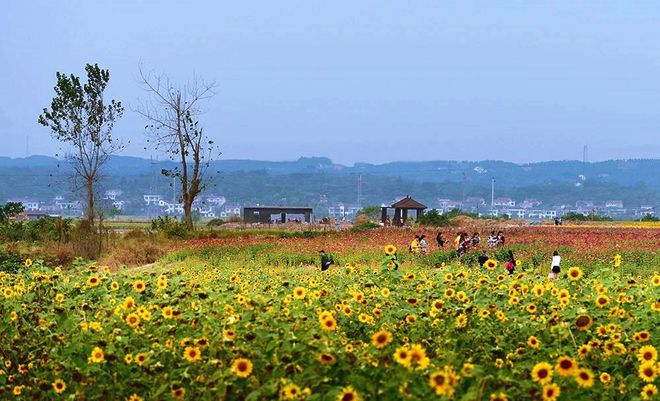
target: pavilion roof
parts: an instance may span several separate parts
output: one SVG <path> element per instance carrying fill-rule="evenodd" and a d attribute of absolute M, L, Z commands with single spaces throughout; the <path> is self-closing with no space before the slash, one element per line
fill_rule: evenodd
<path fill-rule="evenodd" d="M 417 209 L 425 209 L 428 207 L 424 205 L 411 198 L 410 196 L 406 196 L 406 197 L 395 203 L 390 207 L 394 208 L 398 208 Z"/>

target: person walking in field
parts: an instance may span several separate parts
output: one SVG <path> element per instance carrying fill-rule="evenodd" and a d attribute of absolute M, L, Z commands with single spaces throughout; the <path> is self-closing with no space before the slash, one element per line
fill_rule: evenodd
<path fill-rule="evenodd" d="M 441 232 L 439 232 L 436 237 L 436 241 L 439 248 L 441 248 L 443 247 L 445 243 L 445 239 L 443 237 Z"/>
<path fill-rule="evenodd" d="M 479 256 L 477 260 L 479 264 L 480 268 L 480 271 L 483 271 L 484 266 L 486 262 L 489 258 L 485 250 L 483 250 L 481 255 Z"/>
<path fill-rule="evenodd" d="M 515 273 L 516 260 L 515 259 L 512 251 L 510 249 L 508 252 L 509 257 L 505 264 L 505 270 L 506 268 L 508 274 L 510 275 Z"/>
<path fill-rule="evenodd" d="M 414 239 L 411 242 L 409 246 L 409 252 L 412 253 L 419 253 L 420 251 L 420 240 L 419 236 L 415 235 Z"/>
<path fill-rule="evenodd" d="M 555 280 L 560 278 L 560 273 L 561 269 L 560 268 L 561 258 L 558 252 L 559 251 L 554 250 L 551 265 L 551 271 L 549 274 L 549 278 Z"/>
<path fill-rule="evenodd" d="M 320 250 L 319 252 L 321 259 L 320 263 L 321 265 L 321 271 L 327 271 L 330 266 L 330 265 L 334 264 L 334 261 L 331 257 L 326 254 L 324 250 Z"/>
<path fill-rule="evenodd" d="M 428 253 L 428 246 L 427 242 L 425 238 L 426 237 L 425 235 L 421 235 L 420 237 L 419 235 L 419 243 L 420 251 L 425 254 Z"/>

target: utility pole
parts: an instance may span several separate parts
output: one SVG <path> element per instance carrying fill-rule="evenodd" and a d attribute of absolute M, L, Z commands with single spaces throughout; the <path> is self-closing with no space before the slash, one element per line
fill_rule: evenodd
<path fill-rule="evenodd" d="M 495 183 L 495 179 L 496 178 L 492 177 L 491 186 L 491 208 L 494 207 L 494 193 Z"/>
<path fill-rule="evenodd" d="M 357 199 L 357 205 L 360 210 L 361 208 L 362 188 L 362 176 L 363 175 L 359 174 L 358 179 Z"/>

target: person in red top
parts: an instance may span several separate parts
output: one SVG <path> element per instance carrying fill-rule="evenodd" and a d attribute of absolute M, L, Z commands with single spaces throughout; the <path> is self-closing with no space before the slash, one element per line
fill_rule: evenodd
<path fill-rule="evenodd" d="M 509 275 L 514 274 L 515 270 L 516 262 L 512 251 L 510 250 L 508 251 L 509 257 L 509 258 L 505 264 L 505 267 Z"/>

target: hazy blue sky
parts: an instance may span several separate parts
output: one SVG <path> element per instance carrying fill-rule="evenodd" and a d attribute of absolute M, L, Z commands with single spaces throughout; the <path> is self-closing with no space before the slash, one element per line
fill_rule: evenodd
<path fill-rule="evenodd" d="M 500 159 L 518 162 L 582 158 L 582 146 L 588 143 L 591 160 L 660 156 L 660 2 L 548 1 L 503 2 L 385 1 L 182 1 L 146 0 L 79 1 L 6 1 L 0 14 L 0 155 L 25 156 L 27 135 L 31 154 L 54 154 L 57 148 L 47 130 L 36 123 L 37 115 L 52 99 L 56 71 L 82 75 L 85 62 L 98 63 L 111 71 L 110 95 L 134 107 L 142 93 L 137 85 L 138 64 L 167 73 L 176 80 L 184 80 L 195 73 L 218 83 L 217 96 L 210 102 L 202 123 L 221 146 L 224 158 L 294 159 L 300 156 L 325 155 L 338 162 L 449 159 Z M 144 156 L 144 121 L 128 109 L 114 132 L 132 142 L 125 153 Z"/>

